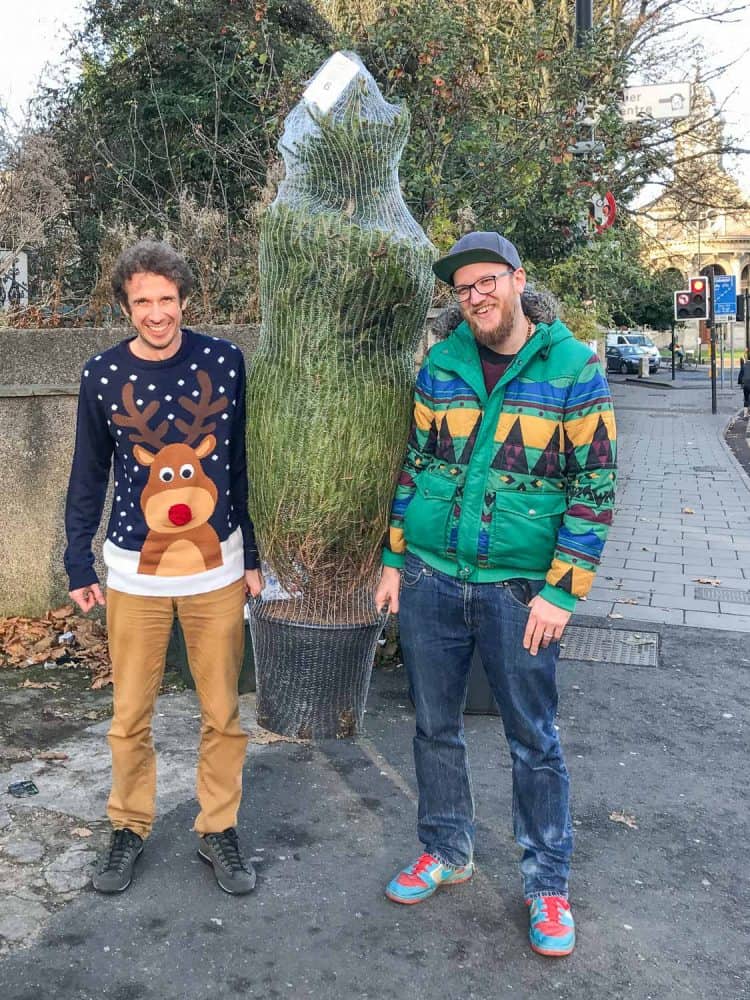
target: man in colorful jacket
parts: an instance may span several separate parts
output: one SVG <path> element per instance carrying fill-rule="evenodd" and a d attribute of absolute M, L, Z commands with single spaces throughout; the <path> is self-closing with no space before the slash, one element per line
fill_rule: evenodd
<path fill-rule="evenodd" d="M 122 253 L 111 276 L 114 296 L 133 326 L 135 335 L 87 361 L 81 378 L 75 447 L 65 512 L 70 596 L 84 613 L 105 604 L 113 676 L 113 719 L 109 733 L 113 778 L 107 812 L 113 828 L 111 842 L 92 881 L 98 892 L 113 893 L 125 891 L 154 820 L 157 769 L 150 725 L 175 615 L 180 619 L 201 709 L 201 737 L 197 777 L 199 854 L 212 867 L 220 887 L 231 894 L 249 893 L 256 883 L 252 865 L 243 859 L 235 831 L 247 739 L 239 720 L 238 681 L 244 646 L 244 604 L 246 591 L 257 597 L 263 586 L 253 528 L 249 517 L 245 438 L 245 368 L 237 345 L 182 328 L 182 312 L 194 279 L 185 261 L 167 244 L 142 241 Z M 96 574 L 91 543 L 101 520 L 112 464 L 114 489 L 103 554 L 108 570 L 106 599 Z"/>
<path fill-rule="evenodd" d="M 615 482 L 615 425 L 609 389 L 597 357 L 558 320 L 534 325 L 521 308 L 526 279 L 516 247 L 497 233 L 476 232 L 464 236 L 433 268 L 460 306 L 464 322 L 430 351 L 417 378 L 413 425 L 393 504 L 389 536 L 375 602 L 399 614 L 402 648 L 416 710 L 415 763 L 419 791 L 418 834 L 425 853 L 391 880 L 385 894 L 395 902 L 411 904 L 427 899 L 440 885 L 455 885 L 473 876 L 474 810 L 462 718 L 473 651 L 477 648 L 501 714 L 512 759 L 514 834 L 523 851 L 521 869 L 533 950 L 557 957 L 573 951 L 576 930 L 568 901 L 568 881 L 573 842 L 569 805 L 569 780 L 555 724 L 558 644 L 576 604 L 590 589 L 612 517 Z"/>

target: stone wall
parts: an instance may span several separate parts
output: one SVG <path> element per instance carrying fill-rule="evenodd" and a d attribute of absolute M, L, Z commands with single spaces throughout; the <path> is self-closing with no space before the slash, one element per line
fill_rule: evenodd
<path fill-rule="evenodd" d="M 3 550 L 0 562 L 0 617 L 14 615 L 40 615 L 66 599 L 68 586 L 62 560 L 65 543 L 63 513 L 74 440 L 79 375 L 87 359 L 129 335 L 125 328 L 43 331 L 0 329 L 0 535 Z M 235 341 L 249 359 L 257 347 L 258 327 L 235 327 L 204 328 L 206 332 Z M 98 571 L 105 578 L 100 556 L 103 533 L 101 529 L 95 543 Z"/>

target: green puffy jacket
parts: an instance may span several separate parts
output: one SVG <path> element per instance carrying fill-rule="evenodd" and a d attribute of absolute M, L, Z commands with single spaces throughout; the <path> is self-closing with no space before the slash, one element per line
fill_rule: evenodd
<path fill-rule="evenodd" d="M 538 325 L 488 397 L 476 342 L 465 322 L 429 352 L 417 378 L 413 421 L 405 459 L 392 506 L 388 541 L 382 562 L 400 569 L 407 549 L 438 570 L 468 582 L 492 582 L 519 576 L 546 580 L 541 596 L 567 611 L 589 592 L 612 518 L 615 483 L 616 430 L 610 392 L 598 358 L 559 321 Z"/>

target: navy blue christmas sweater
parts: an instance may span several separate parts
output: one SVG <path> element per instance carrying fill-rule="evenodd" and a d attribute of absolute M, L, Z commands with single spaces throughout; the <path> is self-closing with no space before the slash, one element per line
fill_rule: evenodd
<path fill-rule="evenodd" d="M 183 329 L 180 350 L 166 361 L 145 361 L 131 353 L 127 340 L 87 361 L 81 379 L 75 449 L 65 510 L 67 545 L 64 559 L 72 590 L 97 582 L 91 545 L 102 515 L 113 460 L 113 503 L 102 553 L 108 569 L 108 587 L 134 595 L 181 596 L 207 592 L 230 584 L 260 564 L 247 504 L 248 492 L 245 441 L 245 370 L 241 350 L 228 341 Z"/>

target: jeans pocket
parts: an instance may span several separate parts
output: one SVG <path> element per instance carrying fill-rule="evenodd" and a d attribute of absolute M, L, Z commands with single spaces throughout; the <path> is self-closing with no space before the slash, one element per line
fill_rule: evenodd
<path fill-rule="evenodd" d="M 532 589 L 529 580 L 524 578 L 512 578 L 496 584 L 504 589 L 513 605 L 517 606 L 527 612 L 529 611 L 529 602 L 532 597 Z"/>
<path fill-rule="evenodd" d="M 426 569 L 425 564 L 420 561 L 407 559 L 402 571 L 401 578 L 401 585 L 408 588 L 415 587 L 424 576 Z"/>

